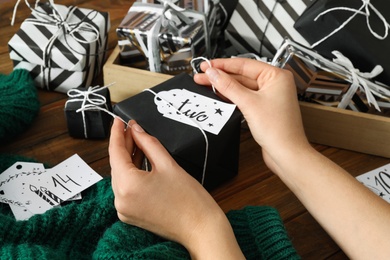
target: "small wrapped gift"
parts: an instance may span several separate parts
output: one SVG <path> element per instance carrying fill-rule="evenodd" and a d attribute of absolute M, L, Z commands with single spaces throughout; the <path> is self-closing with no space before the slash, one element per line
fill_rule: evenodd
<path fill-rule="evenodd" d="M 354 0 L 322 0 L 316 1 L 299 17 L 294 26 L 299 33 L 310 43 L 312 48 L 316 50 L 322 55 L 327 58 L 333 58 L 332 51 L 336 50 L 339 51 L 349 58 L 356 67 L 363 71 L 368 71 L 377 65 L 381 65 L 384 71 L 374 79 L 390 86 L 390 63 L 388 59 L 390 55 L 390 38 L 387 34 L 389 24 L 390 8 L 390 2 L 381 0 L 362 1 Z"/>
<path fill-rule="evenodd" d="M 96 86 L 87 88 L 81 87 L 76 89 L 72 89 L 68 91 L 69 98 L 65 105 L 65 115 L 67 123 L 69 135 L 76 138 L 95 139 L 102 139 L 108 136 L 112 120 L 112 116 L 107 112 L 112 112 L 112 108 L 109 90 L 106 85 L 105 87 Z"/>
<path fill-rule="evenodd" d="M 17 32 L 8 43 L 10 53 L 10 57 L 13 61 L 15 69 L 23 68 L 29 70 L 31 74 L 34 78 L 37 86 L 49 90 L 53 90 L 65 93 L 70 89 L 78 87 L 85 87 L 89 86 L 96 75 L 100 73 L 103 65 L 108 33 L 110 26 L 109 14 L 106 12 L 100 12 L 88 9 L 59 5 L 43 4 L 32 10 L 31 16 L 24 21 Z"/>
<path fill-rule="evenodd" d="M 208 189 L 212 189 L 221 183 L 234 177 L 238 172 L 238 166 L 240 134 L 241 115 L 234 105 L 225 103 L 208 88 L 196 84 L 190 75 L 182 73 L 165 82 L 116 104 L 113 109 L 115 113 L 125 120 L 135 119 L 147 132 L 157 138 L 174 158 L 178 164 Z"/>
<path fill-rule="evenodd" d="M 190 62 L 193 57 L 200 56 L 211 57 L 216 51 L 216 44 L 217 38 L 221 35 L 217 25 L 217 5 L 210 5 L 208 14 L 192 10 L 186 10 L 171 3 L 165 6 L 158 4 L 145 3 L 135 2 L 131 7 L 127 15 L 117 29 L 118 43 L 120 50 L 121 64 L 130 65 L 135 62 L 145 62 L 144 68 L 154 72 L 161 72 L 174 75 L 184 72 L 191 72 L 191 67 Z M 139 65 L 134 66 L 142 69 L 142 63 Z"/>
<path fill-rule="evenodd" d="M 336 51 L 332 52 L 334 56 L 333 60 L 329 60 L 311 49 L 303 46 L 289 39 L 285 39 L 272 61 L 272 65 L 288 69 L 293 73 L 300 97 L 304 99 L 308 98 L 319 103 L 328 105 L 332 104 L 340 108 L 344 108 L 348 107 L 353 110 L 364 112 L 368 112 L 368 105 L 373 105 L 376 110 L 380 111 L 380 104 L 377 99 L 390 101 L 390 87 L 372 81 L 382 70 L 380 66 L 376 66 L 371 72 L 361 72 L 353 66 L 349 59 L 339 52 Z"/>
<path fill-rule="evenodd" d="M 294 29 L 294 23 L 312 1 L 310 0 L 278 1 L 272 0 L 255 1 L 254 0 L 239 0 L 237 5 L 230 19 L 227 27 L 225 31 L 225 39 L 230 42 L 237 52 L 230 51 L 230 55 L 249 53 L 254 53 L 262 57 L 272 58 L 283 41 L 285 36 L 304 45 L 308 45 L 307 41 Z"/>

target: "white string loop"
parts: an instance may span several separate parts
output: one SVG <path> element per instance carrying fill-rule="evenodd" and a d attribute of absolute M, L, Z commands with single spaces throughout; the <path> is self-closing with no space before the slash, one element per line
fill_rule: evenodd
<path fill-rule="evenodd" d="M 344 28 L 353 18 L 359 14 L 366 16 L 366 23 L 368 28 L 373 36 L 380 40 L 384 40 L 388 36 L 388 32 L 390 25 L 387 21 L 385 17 L 376 9 L 374 5 L 370 3 L 370 0 L 362 0 L 362 6 L 358 9 L 351 8 L 345 7 L 334 7 L 320 13 L 313 21 L 316 21 L 322 16 L 330 12 L 339 10 L 344 11 L 349 11 L 354 13 L 337 28 L 329 34 L 323 38 L 311 45 L 311 48 L 314 48 L 332 36 L 336 33 Z M 374 12 L 380 19 L 383 23 L 385 30 L 384 35 L 380 35 L 373 30 L 370 23 L 370 7 Z"/>
<path fill-rule="evenodd" d="M 201 60 L 206 61 L 210 68 L 212 68 L 212 66 L 210 60 L 204 57 L 195 57 L 197 58 L 193 58 L 190 62 L 192 68 L 194 73 L 197 74 L 198 72 L 198 71 L 195 66 L 194 62 L 197 60 Z M 216 93 L 217 95 L 217 92 L 214 86 L 215 85 L 212 85 L 212 89 L 215 95 Z"/>
<path fill-rule="evenodd" d="M 361 72 L 353 66 L 352 62 L 346 57 L 338 51 L 333 51 L 332 54 L 337 57 L 333 59 L 333 62 L 342 66 L 348 70 L 351 74 L 350 79 L 351 85 L 347 92 L 343 97 L 338 106 L 340 108 L 346 108 L 351 101 L 354 94 L 355 94 L 359 87 L 362 88 L 366 95 L 369 104 L 373 104 L 376 109 L 380 111 L 379 106 L 372 92 L 367 83 L 367 80 L 370 80 L 380 74 L 384 70 L 380 65 L 376 65 L 371 72 Z"/>

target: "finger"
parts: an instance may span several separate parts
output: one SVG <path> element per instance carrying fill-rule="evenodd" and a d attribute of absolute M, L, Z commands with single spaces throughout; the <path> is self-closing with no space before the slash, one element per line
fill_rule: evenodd
<path fill-rule="evenodd" d="M 134 164 L 137 168 L 141 169 L 142 163 L 144 158 L 144 154 L 142 150 L 136 147 L 134 152 L 132 158 Z"/>
<path fill-rule="evenodd" d="M 242 85 L 248 88 L 253 90 L 257 90 L 259 87 L 257 83 L 256 79 L 252 79 L 241 75 L 229 74 L 229 75 Z M 194 75 L 194 81 L 198 84 L 207 86 L 211 86 L 211 84 L 206 74 L 203 73 L 199 73 Z"/>
<path fill-rule="evenodd" d="M 210 81 L 218 91 L 221 94 L 225 97 L 230 100 L 234 103 L 242 110 L 250 99 L 253 94 L 252 91 L 243 86 L 234 79 L 224 72 L 220 70 L 214 68 L 210 68 L 205 72 Z"/>
<path fill-rule="evenodd" d="M 110 163 L 112 170 L 112 178 L 122 178 L 125 173 L 130 169 L 135 167 L 132 162 L 131 155 L 126 145 L 126 138 L 132 138 L 126 132 L 125 134 L 124 126 L 123 122 L 116 118 L 115 117 L 111 130 L 109 145 L 109 157 Z"/>
<path fill-rule="evenodd" d="M 241 75 L 241 76 L 256 80 L 263 71 L 266 71 L 274 67 L 264 62 L 259 61 L 247 58 L 229 58 L 225 59 L 219 59 L 211 60 L 211 64 L 213 68 L 219 69 L 229 74 Z M 201 63 L 201 69 L 205 72 L 208 68 L 207 64 Z"/>
<path fill-rule="evenodd" d="M 125 136 L 125 146 L 130 155 L 134 153 L 136 148 L 134 142 L 134 141 L 131 135 L 131 130 L 130 132 L 128 127 L 130 124 L 130 120 L 126 126 L 126 130 L 124 134 Z"/>
<path fill-rule="evenodd" d="M 131 129 L 132 131 L 134 140 L 137 146 L 143 151 L 145 155 L 149 160 L 152 166 L 152 169 L 161 169 L 165 173 L 164 169 L 171 169 L 172 165 L 177 164 L 165 148 L 155 137 L 151 136 L 144 131 L 141 126 L 134 121 L 132 121 Z M 171 171 L 166 171 L 169 172 Z"/>

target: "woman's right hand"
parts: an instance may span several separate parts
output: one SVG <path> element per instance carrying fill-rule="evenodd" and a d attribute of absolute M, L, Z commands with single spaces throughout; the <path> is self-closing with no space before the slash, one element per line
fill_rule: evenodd
<path fill-rule="evenodd" d="M 289 71 L 274 67 L 263 62 L 250 59 L 238 58 L 232 58 L 228 59 L 219 59 L 211 60 L 211 69 L 205 61 L 201 65 L 201 69 L 206 73 L 194 74 L 194 79 L 196 83 L 204 85 L 213 85 L 221 95 L 230 100 L 237 105 L 247 122 L 254 138 L 258 144 L 262 147 L 265 160 L 267 164 L 273 171 L 277 171 L 276 167 L 277 159 L 285 152 L 297 151 L 297 149 L 310 146 L 305 135 L 302 122 L 297 96 L 295 83 L 292 75 Z"/>

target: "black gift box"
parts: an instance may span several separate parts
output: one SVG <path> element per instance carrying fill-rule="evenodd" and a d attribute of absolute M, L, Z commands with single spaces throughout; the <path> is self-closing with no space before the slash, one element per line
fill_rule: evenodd
<path fill-rule="evenodd" d="M 358 14 L 342 29 L 318 45 L 313 48 L 326 58 L 335 58 L 331 53 L 334 50 L 338 50 L 351 60 L 355 67 L 361 71 L 365 72 L 369 72 L 377 65 L 381 65 L 385 70 L 374 79 L 389 85 L 390 83 L 390 63 L 388 59 L 390 56 L 390 36 L 383 40 L 377 39 L 370 31 L 367 25 L 366 16 Z M 322 12 L 335 7 L 345 7 L 359 9 L 362 5 L 362 1 L 354 0 L 317 0 L 310 6 L 305 11 L 296 22 L 294 26 L 301 35 L 311 44 L 313 44 L 325 37 L 339 27 L 354 14 L 354 12 L 342 10 L 338 10 L 327 13 L 319 17 L 317 21 L 314 21 L 315 17 Z M 369 8 L 371 14 L 369 20 L 372 28 L 378 35 L 384 35 L 385 28 L 383 22 L 371 8 Z M 381 0 L 371 0 L 370 2 L 376 9 L 380 10 L 381 14 L 386 18 L 390 17 L 390 2 Z"/>
<path fill-rule="evenodd" d="M 202 181 L 206 152 L 206 141 L 204 134 L 207 136 L 208 143 L 206 171 L 204 175 L 204 187 L 209 190 L 215 187 L 223 182 L 236 176 L 238 172 L 238 166 L 240 135 L 241 114 L 236 108 L 232 115 L 218 135 L 213 134 L 206 131 L 202 133 L 201 129 L 193 126 L 164 117 L 158 110 L 154 102 L 155 95 L 147 90 L 118 103 L 113 108 L 114 113 L 118 115 L 126 121 L 132 119 L 136 120 L 148 133 L 156 137 L 168 151 L 180 166 L 201 183 Z M 213 91 L 206 87 L 197 85 L 189 74 L 183 73 L 152 88 L 155 93 L 177 89 L 183 89 L 220 101 L 222 100 L 212 92 Z"/>
<path fill-rule="evenodd" d="M 83 111 L 78 111 L 83 105 L 84 96 L 87 95 L 88 88 L 81 87 L 70 91 L 69 90 L 68 95 L 73 91 L 76 91 L 72 98 L 71 95 L 65 105 L 65 115 L 67 123 L 69 135 L 75 138 L 96 139 L 102 139 L 108 136 L 113 117 L 104 111 L 97 108 L 91 107 Z M 112 108 L 109 89 L 107 88 L 94 87 L 92 91 L 88 96 L 89 99 L 95 102 L 99 100 L 101 104 L 96 107 L 112 112 Z M 86 99 L 84 106 L 96 106 Z M 102 99 L 104 96 L 106 102 Z"/>

